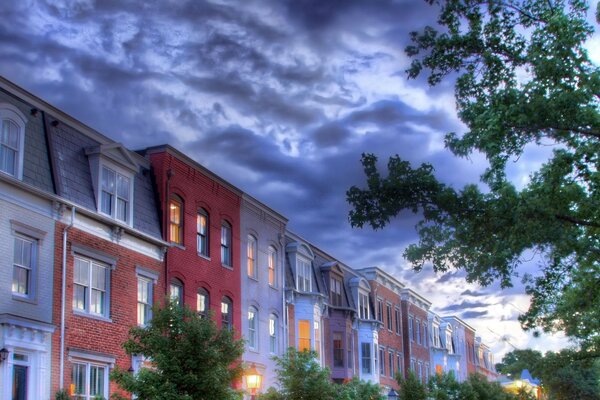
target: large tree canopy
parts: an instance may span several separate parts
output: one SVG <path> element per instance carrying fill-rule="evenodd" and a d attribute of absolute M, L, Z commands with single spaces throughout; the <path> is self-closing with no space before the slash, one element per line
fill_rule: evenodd
<path fill-rule="evenodd" d="M 459 267 L 466 271 L 468 281 L 487 285 L 496 280 L 504 287 L 510 286 L 525 256 L 540 255 L 539 273 L 526 279 L 526 291 L 533 296 L 530 308 L 520 319 L 525 328 L 542 327 L 547 330 L 563 330 L 589 350 L 599 350 L 600 312 L 600 69 L 589 58 L 583 45 L 593 32 L 593 25 L 587 22 L 588 6 L 585 1 L 537 0 L 426 0 L 440 7 L 438 28 L 429 27 L 411 34 L 413 44 L 405 50 L 414 59 L 407 73 L 412 79 L 426 72 L 431 86 L 456 76 L 455 93 L 458 115 L 467 127 L 467 132 L 446 134 L 446 146 L 455 156 L 464 157 L 478 151 L 486 156 L 489 166 L 479 182 L 457 189 L 438 181 L 430 163 L 415 168 L 396 155 L 389 160 L 386 174 L 379 174 L 376 155 L 364 154 L 362 160 L 367 179 L 367 188 L 351 187 L 346 196 L 352 207 L 349 218 L 354 227 L 382 228 L 403 209 L 423 216 L 416 226 L 420 240 L 406 249 L 405 255 L 417 271 L 430 262 L 437 272 Z M 527 186 L 517 187 L 507 179 L 507 162 L 518 160 L 527 145 L 554 146 L 554 153 L 539 170 L 533 171 Z"/>

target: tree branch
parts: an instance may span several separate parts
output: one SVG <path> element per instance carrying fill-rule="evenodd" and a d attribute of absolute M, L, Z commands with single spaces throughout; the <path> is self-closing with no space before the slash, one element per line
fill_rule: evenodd
<path fill-rule="evenodd" d="M 592 227 L 596 228 L 600 228 L 600 223 L 597 223 L 578 219 L 570 216 L 558 214 L 555 214 L 555 218 L 559 220 L 569 222 L 578 225 Z"/>

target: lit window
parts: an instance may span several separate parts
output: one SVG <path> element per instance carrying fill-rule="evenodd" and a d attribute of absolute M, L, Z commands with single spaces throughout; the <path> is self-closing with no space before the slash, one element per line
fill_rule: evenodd
<path fill-rule="evenodd" d="M 251 306 L 248 311 L 248 347 L 253 350 L 257 350 L 257 328 L 258 312 L 255 307 Z"/>
<path fill-rule="evenodd" d="M 183 295 L 184 297 L 183 288 L 183 283 L 177 279 L 172 279 L 169 288 L 170 300 L 175 304 L 183 307 L 184 301 Z"/>
<path fill-rule="evenodd" d="M 228 266 L 232 266 L 231 241 L 231 225 L 225 221 L 223 221 L 221 227 L 221 261 L 223 265 Z"/>
<path fill-rule="evenodd" d="M 232 300 L 228 297 L 223 297 L 221 304 L 221 324 L 222 328 L 230 330 L 233 328 L 232 321 L 232 312 L 233 314 L 232 305 Z"/>
<path fill-rule="evenodd" d="M 304 259 L 298 258 L 297 263 L 297 280 L 298 290 L 308 292 L 312 291 L 311 267 L 310 262 Z"/>
<path fill-rule="evenodd" d="M 255 237 L 251 235 L 248 235 L 247 240 L 247 272 L 248 276 L 257 279 L 256 257 L 257 253 L 257 243 Z"/>
<path fill-rule="evenodd" d="M 76 256 L 74 262 L 73 308 L 78 311 L 95 315 L 108 316 L 108 305 L 109 299 L 108 292 L 110 279 L 109 278 L 109 269 L 107 265 L 94 260 Z"/>
<path fill-rule="evenodd" d="M 311 350 L 311 338 L 310 325 L 310 321 L 306 320 L 298 320 L 298 334 L 299 332 L 298 341 L 298 350 L 301 351 L 307 350 Z"/>
<path fill-rule="evenodd" d="M 138 283 L 137 304 L 137 322 L 139 326 L 144 326 L 151 320 L 152 316 L 153 282 L 151 279 L 142 276 L 138 276 L 137 285 Z"/>
<path fill-rule="evenodd" d="M 208 291 L 204 288 L 200 288 L 199 290 L 198 288 L 197 299 L 197 310 L 198 314 L 202 317 L 207 317 L 210 308 L 209 295 Z"/>
<path fill-rule="evenodd" d="M 130 178 L 107 167 L 103 166 L 101 170 L 100 210 L 101 212 L 126 223 L 129 223 L 131 188 L 131 180 Z"/>
<path fill-rule="evenodd" d="M 371 372 L 371 344 L 369 343 L 361 343 L 361 363 L 362 373 L 365 374 L 370 374 Z"/>
<path fill-rule="evenodd" d="M 315 346 L 315 350 L 320 356 L 321 350 L 321 340 L 320 329 L 320 325 L 318 321 L 314 321 L 314 328 Z"/>
<path fill-rule="evenodd" d="M 182 207 L 183 203 L 179 197 L 173 197 L 169 203 L 169 238 L 170 242 L 175 243 L 181 245 L 183 244 L 183 228 Z"/>
<path fill-rule="evenodd" d="M 342 283 L 340 279 L 332 277 L 330 280 L 330 300 L 332 305 L 335 306 L 342 306 Z"/>
<path fill-rule="evenodd" d="M 197 215 L 197 250 L 200 255 L 207 257 L 209 256 L 209 230 L 208 213 L 202 208 Z"/>
<path fill-rule="evenodd" d="M 277 253 L 275 249 L 271 245 L 268 249 L 268 279 L 269 285 L 273 286 L 274 288 L 276 285 L 276 271 L 277 257 Z"/>
<path fill-rule="evenodd" d="M 277 352 L 278 345 L 277 340 L 277 317 L 273 314 L 271 314 L 269 318 L 269 350 L 271 354 L 276 354 Z"/>
<path fill-rule="evenodd" d="M 108 369 L 106 365 L 99 365 L 88 363 L 81 363 L 73 363 L 72 370 L 72 388 L 73 398 L 91 400 L 98 398 L 108 398 Z"/>
<path fill-rule="evenodd" d="M 14 238 L 13 278 L 12 281 L 12 292 L 19 296 L 28 297 L 32 297 L 33 293 L 33 286 L 37 253 L 37 241 L 23 237 L 19 236 Z"/>

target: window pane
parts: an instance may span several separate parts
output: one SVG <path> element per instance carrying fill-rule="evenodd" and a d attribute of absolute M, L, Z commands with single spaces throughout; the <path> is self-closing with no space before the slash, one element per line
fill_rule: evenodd
<path fill-rule="evenodd" d="M 74 285 L 73 302 L 73 306 L 75 309 L 84 310 L 86 309 L 86 297 L 87 287 L 76 284 Z"/>
<path fill-rule="evenodd" d="M 27 269 L 15 266 L 13 270 L 13 275 L 12 292 L 27 295 L 29 291 L 29 270 Z"/>
<path fill-rule="evenodd" d="M 105 293 L 101 291 L 94 289 L 92 289 L 91 294 L 90 304 L 91 312 L 94 313 L 99 314 L 103 314 L 104 312 L 104 305 Z"/>
<path fill-rule="evenodd" d="M 74 268 L 74 282 L 83 285 L 88 285 L 89 281 L 89 265 L 90 265 L 89 261 L 83 260 L 75 257 Z"/>
<path fill-rule="evenodd" d="M 116 218 L 119 220 L 126 222 L 128 221 L 128 203 L 122 199 L 118 198 L 117 201 L 117 207 L 116 209 L 117 213 Z"/>
<path fill-rule="evenodd" d="M 106 268 L 94 263 L 92 266 L 92 288 L 97 289 L 104 291 L 106 288 Z"/>
<path fill-rule="evenodd" d="M 93 396 L 99 395 L 102 396 L 104 395 L 104 380 L 105 368 L 97 366 L 90 366 L 90 395 Z"/>
<path fill-rule="evenodd" d="M 111 194 L 115 194 L 115 187 L 116 173 L 112 170 L 108 168 L 104 167 L 102 169 L 102 177 L 101 181 L 102 185 L 102 190 Z"/>
<path fill-rule="evenodd" d="M 208 307 L 208 294 L 204 289 L 200 289 L 197 295 L 197 310 L 200 315 L 205 316 L 207 315 Z"/>
<path fill-rule="evenodd" d="M 205 256 L 208 256 L 208 219 L 206 214 L 202 211 L 197 214 L 197 241 L 198 253 Z"/>
<path fill-rule="evenodd" d="M 122 200 L 128 201 L 130 197 L 130 182 L 129 178 L 119 174 L 117 174 L 117 195 L 118 197 L 124 199 Z"/>
<path fill-rule="evenodd" d="M 73 364 L 72 375 L 72 382 L 74 385 L 74 391 L 76 395 L 85 395 L 86 381 L 86 364 Z"/>
<path fill-rule="evenodd" d="M 269 319 L 269 328 L 270 344 L 269 349 L 271 353 L 276 353 L 277 349 L 276 327 L 276 323 L 277 319 L 274 315 L 271 315 Z"/>
<path fill-rule="evenodd" d="M 181 226 L 182 228 L 182 211 L 181 204 L 175 200 L 171 200 L 169 208 L 170 222 L 170 241 L 180 244 L 182 243 Z"/>

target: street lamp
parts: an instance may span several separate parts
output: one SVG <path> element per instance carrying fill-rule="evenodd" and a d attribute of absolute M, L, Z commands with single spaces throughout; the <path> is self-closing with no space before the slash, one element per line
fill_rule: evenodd
<path fill-rule="evenodd" d="M 262 376 L 256 368 L 254 363 L 252 363 L 251 367 L 246 373 L 246 381 L 247 387 L 251 393 L 251 400 L 255 400 L 256 392 L 260 388 L 262 381 Z"/>
<path fill-rule="evenodd" d="M 392 388 L 391 388 L 387 396 L 388 400 L 397 400 L 398 398 L 398 393 Z"/>

